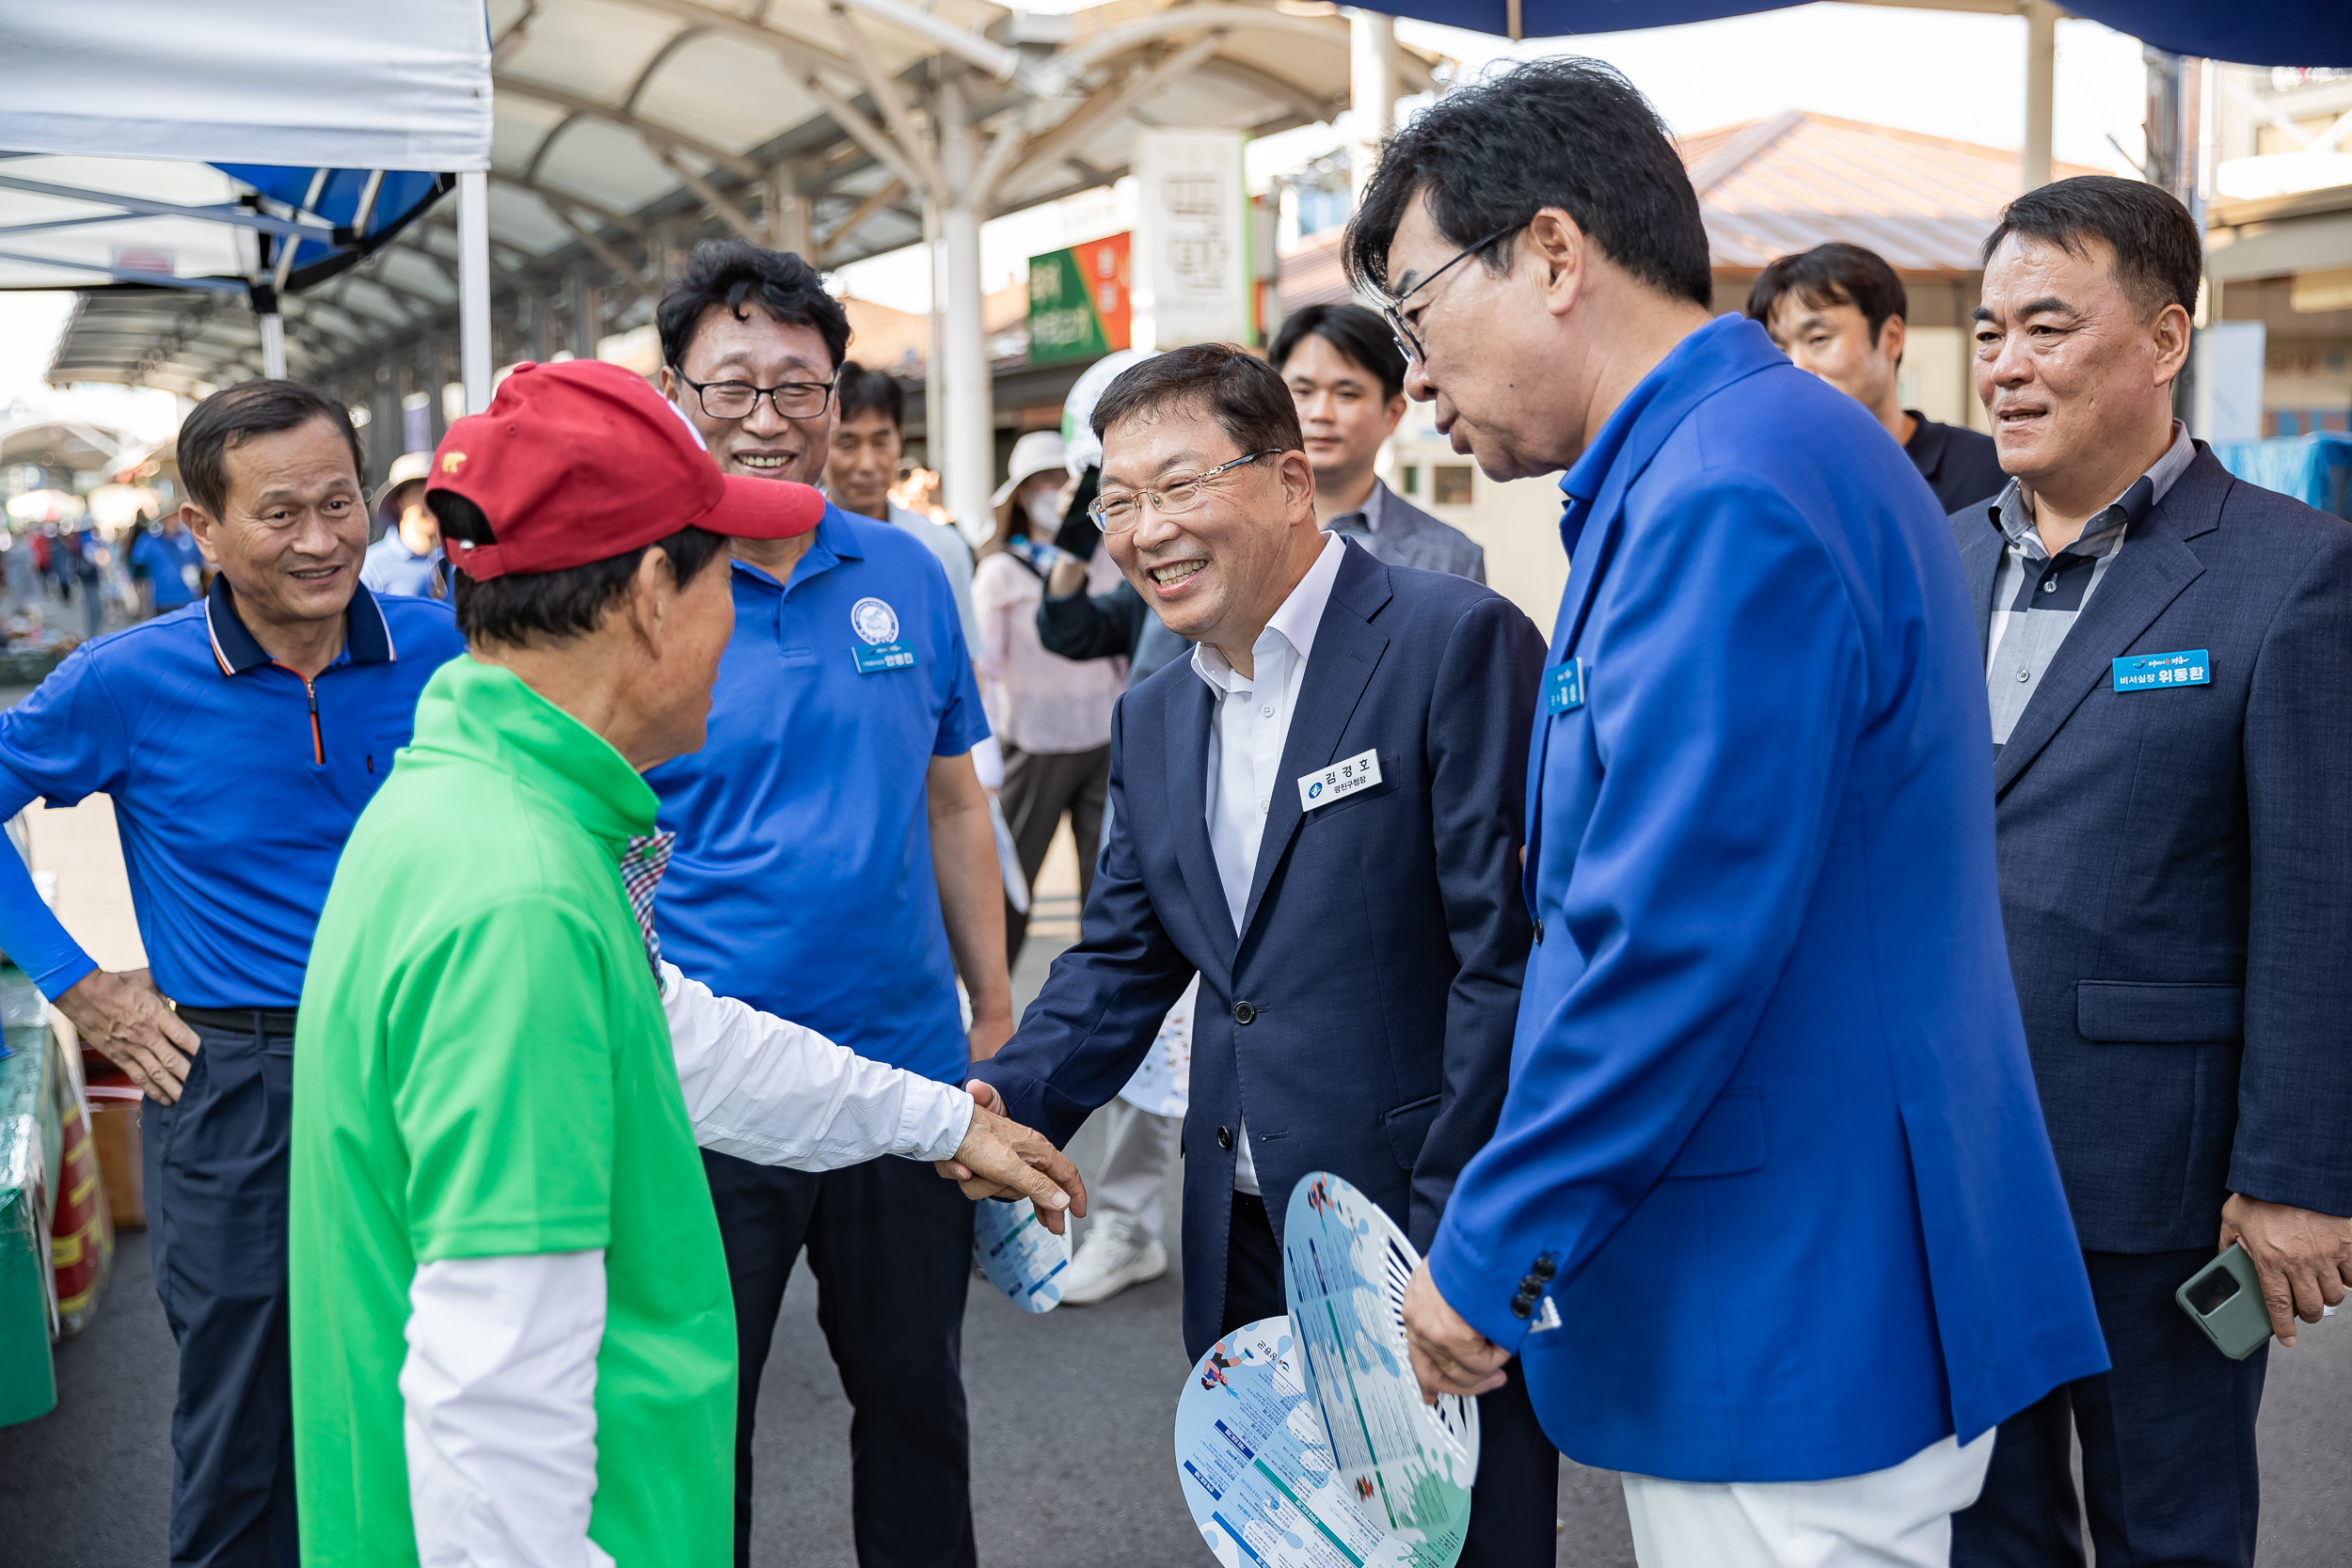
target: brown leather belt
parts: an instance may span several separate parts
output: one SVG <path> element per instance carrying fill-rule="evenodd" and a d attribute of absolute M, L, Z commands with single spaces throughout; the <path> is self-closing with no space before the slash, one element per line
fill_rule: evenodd
<path fill-rule="evenodd" d="M 183 1006 L 176 1008 L 179 1018 L 192 1025 L 225 1033 L 258 1035 L 262 1037 L 290 1037 L 295 1033 L 297 1013 L 291 1009 L 214 1009 Z"/>

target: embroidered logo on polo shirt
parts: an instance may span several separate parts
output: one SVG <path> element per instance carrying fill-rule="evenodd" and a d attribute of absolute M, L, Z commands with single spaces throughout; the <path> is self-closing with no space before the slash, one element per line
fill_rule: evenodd
<path fill-rule="evenodd" d="M 899 621 L 894 610 L 882 599 L 869 596 L 858 600 L 851 608 L 850 618 L 853 631 L 867 644 L 877 646 L 896 642 L 899 632 Z"/>

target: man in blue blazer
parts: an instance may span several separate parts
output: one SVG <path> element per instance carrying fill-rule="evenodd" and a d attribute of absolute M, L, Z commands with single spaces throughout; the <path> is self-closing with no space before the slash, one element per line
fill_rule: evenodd
<path fill-rule="evenodd" d="M 2059 1388 L 2004 1425 L 1982 1500 L 1957 1521 L 1955 1561 L 1981 1568 L 2082 1562 L 2071 1438 L 2079 1433 L 2087 1511 L 2100 1562 L 2252 1564 L 2261 1490 L 2255 1432 L 2268 1348 L 2233 1363 L 2176 1306 L 2175 1290 L 2234 1241 L 2254 1260 L 2282 1345 L 2352 1283 L 2352 524 L 2233 478 L 2171 416 L 2172 383 L 2187 359 L 2203 253 L 2198 224 L 2169 193 L 2138 182 L 2087 176 L 2046 185 L 2013 201 L 1988 243 L 1974 368 L 2011 483 L 1996 498 L 1952 515 L 1990 697 L 2002 908 L 2034 1071 L 2111 1355 L 2112 1370 Z"/>
<path fill-rule="evenodd" d="M 1359 1186 L 1425 1246 L 1464 1164 L 1495 1129 L 1531 931 L 1518 891 L 1525 726 L 1542 661 L 1541 639 L 1525 616 L 1483 585 L 1388 564 L 1315 527 L 1313 482 L 1292 394 L 1268 364 L 1235 347 L 1199 344 L 1136 364 L 1109 387 L 1091 418 L 1105 454 L 1094 514 L 1125 577 L 1194 651 L 1125 694 L 1113 719 L 1110 832 L 1076 943 L 1061 956 L 1010 1043 L 975 1069 L 975 1094 L 1033 1115 L 1058 1144 L 1120 1089 L 1151 1048 L 1163 1017 L 1198 973 L 1183 1215 L 1184 1340 L 1196 1360 L 1226 1331 L 1285 1310 L 1279 1244 L 1285 1205 L 1302 1175 L 1327 1169 Z M 1554 1560 L 1557 1459 L 1516 1378 L 1482 1401 L 1482 1458 L 1464 1562 L 1534 1566 Z"/>
<path fill-rule="evenodd" d="M 1417 398 L 1435 401 L 1438 427 L 1498 480 L 1569 466 L 1562 538 L 1572 562 L 1531 747 L 1526 895 L 1537 923 L 1497 1135 L 1465 1168 L 1406 1309 L 1425 1392 L 1480 1390 L 1517 1355 L 1547 1433 L 1574 1459 L 1622 1470 L 1637 1553 L 1645 1567 L 1946 1562 L 1951 1513 L 1975 1498 L 1999 1420 L 2106 1363 L 2083 1268 L 2036 1101 L 1998 918 L 1980 669 L 1943 515 L 1913 466 L 1852 400 L 1789 365 L 1754 322 L 1709 318 L 1709 258 L 1692 187 L 1645 102 L 1604 65 L 1555 58 L 1448 94 L 1391 144 L 1351 231 L 1357 275 L 1388 293 Z"/>

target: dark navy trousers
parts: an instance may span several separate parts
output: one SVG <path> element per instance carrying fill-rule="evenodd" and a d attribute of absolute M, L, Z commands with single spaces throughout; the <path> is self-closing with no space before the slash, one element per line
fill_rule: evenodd
<path fill-rule="evenodd" d="M 254 1027 L 240 1032 L 193 1025 L 201 1041 L 176 1105 L 144 1104 L 142 1125 L 151 1253 L 157 1291 L 178 1347 L 179 1372 L 171 1432 L 174 1462 L 169 1561 L 177 1568 L 296 1568 L 297 1551 L 287 1331 L 287 1204 L 293 1047 L 291 1033 L 263 1034 L 258 1014 Z"/>
<path fill-rule="evenodd" d="M 1550 1568 L 1557 1559 L 1559 1455 L 1536 1419 L 1517 1359 L 1508 1364 L 1505 1386 L 1478 1399 L 1480 1454 L 1467 1538 L 1456 1568 Z M 1280 1256 L 1263 1198 L 1235 1192 L 1228 1251 L 1227 1294 L 1221 1336 L 1260 1319 L 1287 1313 Z"/>
<path fill-rule="evenodd" d="M 818 1320 L 853 1413 L 850 1430 L 853 1531 L 859 1568 L 975 1568 L 977 1558 L 971 1506 L 968 1415 L 961 1370 L 961 1336 L 973 1264 L 974 1205 L 928 1164 L 888 1156 L 830 1172 L 809 1173 L 759 1164 L 705 1149 L 703 1157 L 726 1253 L 739 1333 L 739 1376 L 736 1461 L 736 1563 L 749 1566 L 755 1419 L 761 1382 L 789 1275 L 804 1248 L 817 1281 Z"/>
<path fill-rule="evenodd" d="M 2061 1386 L 2002 1424 L 1983 1490 L 1977 1505 L 1954 1515 L 1953 1568 L 2078 1568 L 2085 1562 L 2079 1518 L 2087 1513 L 2099 1568 L 2249 1568 L 2254 1561 L 2260 1491 L 2255 1433 L 2269 1346 L 2238 1363 L 2225 1357 L 2176 1305 L 2172 1292 L 2215 1256 L 2213 1248 L 2142 1254 L 2087 1252 L 2084 1256 L 2113 1370 Z M 2070 1431 L 2080 1435 L 2085 1490 L 2079 1503 L 2071 1470 Z"/>

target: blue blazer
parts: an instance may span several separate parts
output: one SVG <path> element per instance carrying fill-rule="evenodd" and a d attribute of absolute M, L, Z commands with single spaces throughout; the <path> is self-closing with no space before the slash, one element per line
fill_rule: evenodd
<path fill-rule="evenodd" d="M 2093 1250 L 2134 1252 L 2214 1247 L 2228 1193 L 2352 1215 L 2352 524 L 2231 476 L 2201 443 L 2197 457 L 2127 539 L 2066 638 L 1993 768 L 2001 891 L 2011 963 L 2042 1105 L 2082 1244 Z M 2003 539 L 1984 504 L 1952 515 L 1981 655 Z M 2116 691 L 2111 660 L 2126 654 L 2207 652 L 2209 685 Z"/>
<path fill-rule="evenodd" d="M 1184 658 L 1122 696 L 1113 720 L 1112 831 L 1083 914 L 1081 940 L 1060 956 L 1010 1042 L 972 1072 L 995 1085 L 1013 1117 L 1062 1142 L 1122 1087 L 1151 1048 L 1165 1012 L 1200 974 L 1184 1148 L 1184 1330 L 1190 1356 L 1204 1354 L 1222 1328 L 1236 1131 L 1246 1117 L 1258 1175 L 1279 1239 L 1291 1189 L 1310 1170 L 1332 1170 L 1366 1192 L 1425 1248 L 1461 1166 L 1491 1132 L 1502 1101 L 1531 927 L 1518 893 L 1526 728 L 1542 664 L 1541 637 L 1525 616 L 1490 590 L 1460 578 L 1384 564 L 1349 542 L 1306 668 L 1238 940 L 1212 852 L 1205 814 L 1212 692 Z M 1372 789 L 1303 815 L 1295 778 L 1375 749 L 1383 781 Z"/>
<path fill-rule="evenodd" d="M 2107 1360 L 2031 1080 L 1998 914 L 1983 680 L 1948 528 L 1915 467 L 1857 404 L 1789 365 L 1755 324 L 1724 316 L 1685 340 L 1617 409 L 1564 483 L 1571 575 L 1549 657 L 1583 660 L 1583 702 L 1538 716 L 1531 760 L 1528 895 L 1539 919 L 1498 1133 L 1462 1173 L 1430 1259 L 1440 1291 L 1481 1332 L 1521 1355 L 1538 1418 L 1558 1447 L 1585 1464 L 1697 1482 L 1809 1481 L 1883 1469 L 1954 1433 L 1968 1441 L 2060 1383 L 2104 1370 Z"/>

